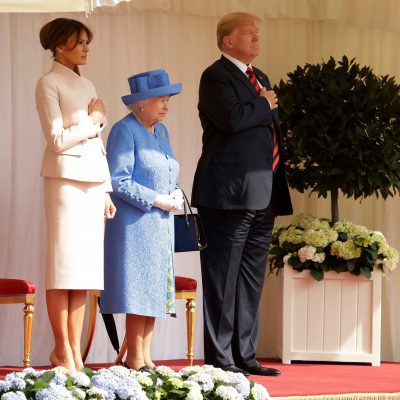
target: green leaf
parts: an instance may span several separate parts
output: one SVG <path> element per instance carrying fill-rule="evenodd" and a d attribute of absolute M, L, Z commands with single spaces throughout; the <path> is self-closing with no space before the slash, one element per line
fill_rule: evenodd
<path fill-rule="evenodd" d="M 49 386 L 49 382 L 47 382 L 43 380 L 37 380 L 34 384 L 34 390 L 37 392 L 39 389 L 46 388 Z"/>
<path fill-rule="evenodd" d="M 53 378 L 54 380 L 55 375 L 55 371 L 46 371 L 40 376 L 40 380 L 49 383 Z"/>
<path fill-rule="evenodd" d="M 319 281 L 323 280 L 324 276 L 324 275 L 323 271 L 312 269 L 311 272 L 311 274 L 315 280 Z"/>
<path fill-rule="evenodd" d="M 347 269 L 351 272 L 355 269 L 356 265 L 356 264 L 355 260 L 348 260 L 347 263 Z"/>
<path fill-rule="evenodd" d="M 92 378 L 95 373 L 92 369 L 85 367 L 81 369 L 81 373 L 82 372 L 88 376 L 90 378 Z"/>
<path fill-rule="evenodd" d="M 363 275 L 368 279 L 372 278 L 371 277 L 371 270 L 367 267 L 361 267 L 360 270 Z"/>

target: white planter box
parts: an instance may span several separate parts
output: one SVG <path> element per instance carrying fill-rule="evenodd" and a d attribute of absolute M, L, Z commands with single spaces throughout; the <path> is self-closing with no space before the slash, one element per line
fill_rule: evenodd
<path fill-rule="evenodd" d="M 359 362 L 370 363 L 375 366 L 380 366 L 381 312 L 381 275 L 380 271 L 374 271 L 370 280 L 352 275 L 348 272 L 338 273 L 331 271 L 325 274 L 324 280 L 318 282 L 311 276 L 309 271 L 297 272 L 290 267 L 286 266 L 283 270 L 283 301 L 281 357 L 284 364 L 290 364 L 292 360 L 346 362 Z"/>

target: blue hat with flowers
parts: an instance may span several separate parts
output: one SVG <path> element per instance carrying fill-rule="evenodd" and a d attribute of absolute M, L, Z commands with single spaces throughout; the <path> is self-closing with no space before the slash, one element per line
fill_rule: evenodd
<path fill-rule="evenodd" d="M 170 84 L 169 77 L 165 70 L 160 69 L 158 70 L 153 70 L 141 73 L 131 76 L 128 80 L 131 92 L 131 94 L 121 97 L 125 105 L 128 105 L 143 100 L 156 97 L 168 95 L 172 96 L 181 92 L 182 88 L 182 83 Z"/>

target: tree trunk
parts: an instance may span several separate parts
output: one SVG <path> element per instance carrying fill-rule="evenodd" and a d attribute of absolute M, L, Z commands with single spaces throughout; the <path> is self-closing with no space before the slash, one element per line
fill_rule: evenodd
<path fill-rule="evenodd" d="M 339 219 L 338 200 L 338 188 L 334 188 L 332 189 L 331 190 L 331 212 L 332 222 L 334 223 L 338 221 Z"/>

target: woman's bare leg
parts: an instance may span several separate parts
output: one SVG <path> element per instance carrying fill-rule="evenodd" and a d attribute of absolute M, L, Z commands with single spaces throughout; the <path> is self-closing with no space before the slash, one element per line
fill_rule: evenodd
<path fill-rule="evenodd" d="M 68 329 L 69 341 L 75 365 L 76 370 L 79 371 L 84 367 L 83 362 L 81 356 L 81 348 L 80 346 L 84 319 L 86 300 L 86 290 L 69 290 L 68 319 Z"/>
<path fill-rule="evenodd" d="M 155 318 L 153 317 L 146 317 L 146 321 L 144 330 L 143 345 L 143 350 L 144 362 L 146 366 L 150 368 L 154 368 L 156 366 L 155 365 L 152 360 L 151 355 L 151 348 L 152 336 L 154 329 L 155 322 Z"/>
<path fill-rule="evenodd" d="M 52 367 L 59 366 L 63 366 L 68 369 L 71 373 L 75 372 L 75 365 L 69 341 L 68 326 L 68 314 L 69 290 L 61 289 L 46 290 L 46 299 L 48 315 L 52 329 L 55 342 L 55 346 L 53 351 L 50 356 L 50 360 Z"/>

